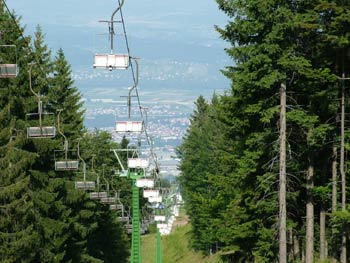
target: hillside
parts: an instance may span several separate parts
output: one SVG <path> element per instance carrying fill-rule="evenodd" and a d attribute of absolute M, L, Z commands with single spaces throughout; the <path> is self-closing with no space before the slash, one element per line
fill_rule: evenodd
<path fill-rule="evenodd" d="M 162 263 L 186 263 L 190 262 L 195 263 L 223 263 L 217 255 L 208 257 L 204 257 L 200 252 L 196 252 L 190 249 L 189 242 L 190 237 L 191 225 L 187 223 L 187 220 L 185 216 L 183 216 L 177 219 L 177 224 L 175 223 L 174 229 L 170 235 L 162 237 L 162 251 L 163 259 Z M 142 237 L 142 263 L 155 263 L 155 250 L 156 234 L 150 234 Z"/>

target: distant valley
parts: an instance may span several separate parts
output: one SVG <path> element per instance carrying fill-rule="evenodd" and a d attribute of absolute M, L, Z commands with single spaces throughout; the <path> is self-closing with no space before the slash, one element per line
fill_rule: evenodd
<path fill-rule="evenodd" d="M 229 88 L 229 82 L 219 71 L 232 63 L 224 50 L 227 45 L 215 30 L 214 25 L 225 26 L 227 18 L 219 11 L 214 0 L 188 1 L 153 0 L 133 1 L 127 0 L 123 9 L 132 56 L 140 57 L 140 79 L 138 88 L 141 105 L 148 108 L 149 130 L 155 141 L 161 160 L 171 173 L 175 173 L 176 161 L 171 157 L 175 155 L 175 147 L 179 145 L 189 124 L 189 118 L 194 108 L 194 102 L 200 94 L 209 99 L 215 92 L 220 94 Z M 63 48 L 67 58 L 72 67 L 72 74 L 75 84 L 82 93 L 86 110 L 86 118 L 85 125 L 90 129 L 98 128 L 110 131 L 119 141 L 120 137 L 113 130 L 115 120 L 126 119 L 126 99 L 120 96 L 126 96 L 132 81 L 130 70 L 120 71 L 94 70 L 92 66 L 94 53 L 109 52 L 108 48 L 107 25 L 98 23 L 99 19 L 108 19 L 115 8 L 116 1 L 108 0 L 95 1 L 89 0 L 64 0 L 59 2 L 16 0 L 8 0 L 9 5 L 22 17 L 22 21 L 26 25 L 26 34 L 33 34 L 37 24 L 40 24 L 45 34 L 45 41 L 54 54 L 59 48 Z M 116 25 L 116 48 L 119 53 L 126 53 L 125 41 L 121 35 L 122 27 Z M 133 100 L 133 118 L 139 118 L 137 101 Z"/>

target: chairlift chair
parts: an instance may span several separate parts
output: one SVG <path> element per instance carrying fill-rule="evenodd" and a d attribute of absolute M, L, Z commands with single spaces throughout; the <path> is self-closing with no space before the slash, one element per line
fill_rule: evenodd
<path fill-rule="evenodd" d="M 127 54 L 96 54 L 95 53 L 94 58 L 93 68 L 103 69 L 107 69 L 111 71 L 114 70 L 124 70 L 128 68 L 129 66 L 129 55 Z"/>
<path fill-rule="evenodd" d="M 79 169 L 79 160 L 77 159 L 69 159 L 68 156 L 73 154 L 75 152 L 72 150 L 68 150 L 68 140 L 65 139 L 64 144 L 63 150 L 56 150 L 54 151 L 55 165 L 55 170 L 58 171 L 75 171 Z M 86 185 L 92 185 L 91 181 Z M 85 185 L 80 183 L 79 181 L 79 185 Z"/>
<path fill-rule="evenodd" d="M 99 175 L 97 175 L 97 180 L 96 178 L 97 186 L 97 191 L 93 192 L 90 192 L 90 199 L 93 200 L 100 200 L 102 198 L 107 198 L 108 195 L 107 191 L 101 191 L 100 186 L 100 182 Z M 93 154 L 92 163 L 92 169 L 94 172 L 94 156 Z"/>
<path fill-rule="evenodd" d="M 96 68 L 107 69 L 111 71 L 112 70 L 117 69 L 127 69 L 129 66 L 129 55 L 127 54 L 115 54 L 114 51 L 114 34 L 115 36 L 114 27 L 114 22 L 115 24 L 114 18 L 115 14 L 119 11 L 124 3 L 124 0 L 122 0 L 122 1 L 118 7 L 113 13 L 111 17 L 110 21 L 99 21 L 102 22 L 107 22 L 109 27 L 110 52 L 109 54 L 104 54 L 106 53 L 100 54 L 95 54 L 93 67 Z"/>
<path fill-rule="evenodd" d="M 63 110 L 59 110 L 58 117 L 58 124 L 57 129 L 58 127 L 58 132 L 61 134 L 64 139 L 64 141 L 63 150 L 56 150 L 54 151 L 55 157 L 55 170 L 58 171 L 73 171 L 78 170 L 79 166 L 79 159 L 75 158 L 69 158 L 69 153 L 73 153 L 74 151 L 73 150 L 69 150 L 69 143 L 66 137 L 60 129 L 60 115 L 62 111 Z M 79 155 L 78 151 L 77 150 L 77 155 Z M 59 155 L 63 155 L 64 156 L 59 156 Z"/>
<path fill-rule="evenodd" d="M 96 192 L 90 192 L 90 199 L 95 200 L 101 199 L 103 198 L 107 198 L 107 192 L 105 191 L 98 191 Z"/>
<path fill-rule="evenodd" d="M 162 196 L 156 196 L 158 197 L 153 196 L 149 196 L 151 197 L 148 197 L 148 202 L 151 203 L 161 203 L 162 201 Z"/>
<path fill-rule="evenodd" d="M 8 48 L 6 49 L 14 48 L 15 52 L 15 61 L 6 61 L 0 60 L 0 78 L 13 78 L 17 77 L 19 72 L 19 68 L 17 62 L 17 50 L 16 45 L 0 45 L 0 48 Z"/>
<path fill-rule="evenodd" d="M 128 158 L 128 168 L 139 169 L 144 169 L 148 168 L 149 164 L 149 159 L 145 158 Z"/>
<path fill-rule="evenodd" d="M 132 224 L 128 223 L 126 224 L 124 224 L 124 228 L 126 229 L 127 234 L 132 234 L 132 227 L 133 229 Z"/>
<path fill-rule="evenodd" d="M 34 139 L 39 138 L 43 139 L 48 138 L 54 138 L 56 135 L 56 130 L 55 126 L 49 125 L 44 125 L 43 123 L 44 119 L 50 119 L 54 118 L 54 114 L 53 113 L 43 112 L 40 112 L 36 113 L 30 113 L 26 114 L 27 119 L 33 119 L 31 118 L 39 119 L 39 125 L 37 126 L 33 126 L 27 127 L 27 138 L 30 139 Z"/>
<path fill-rule="evenodd" d="M 33 90 L 32 85 L 31 73 L 33 65 L 35 64 L 31 63 L 29 66 L 29 85 L 30 91 L 34 94 L 38 101 L 38 112 L 34 113 L 30 113 L 26 114 L 26 118 L 30 121 L 35 119 L 35 123 L 39 125 L 31 126 L 27 127 L 27 138 L 29 139 L 40 138 L 51 138 L 55 137 L 56 133 L 56 128 L 55 126 L 50 124 L 52 121 L 54 124 L 54 114 L 52 113 L 47 112 L 43 112 L 43 105 L 41 99 L 41 95 Z"/>
<path fill-rule="evenodd" d="M 160 229 L 164 229 L 168 227 L 168 225 L 164 223 L 157 223 L 157 228 Z"/>
<path fill-rule="evenodd" d="M 159 190 L 153 189 L 144 189 L 143 192 L 143 197 L 145 198 L 154 197 L 158 197 L 160 195 Z"/>
<path fill-rule="evenodd" d="M 124 206 L 121 201 L 120 198 L 120 191 L 117 191 L 115 195 L 116 204 L 114 204 L 115 208 L 115 210 L 118 210 L 123 211 L 124 207 Z"/>
<path fill-rule="evenodd" d="M 115 197 L 102 197 L 104 198 L 100 198 L 100 202 L 103 204 L 105 204 L 110 205 L 115 204 L 116 200 L 115 201 Z"/>
<path fill-rule="evenodd" d="M 86 190 L 94 190 L 95 188 L 95 181 L 87 181 L 86 178 L 86 164 L 85 162 L 80 155 L 80 138 L 78 141 L 77 151 L 78 157 L 81 161 L 83 164 L 83 181 L 76 181 L 75 184 L 75 189 Z"/>
<path fill-rule="evenodd" d="M 121 216 L 120 216 L 116 219 L 121 222 L 129 222 L 130 217 L 129 216 L 127 212 L 126 213 L 125 208 L 123 204 L 121 211 Z"/>
<path fill-rule="evenodd" d="M 136 66 L 136 75 L 134 84 L 129 90 L 127 98 L 128 116 L 128 120 L 118 121 L 116 123 L 115 128 L 116 132 L 121 133 L 141 133 L 145 130 L 145 126 L 146 126 L 143 121 L 138 120 L 138 121 L 131 120 L 131 103 L 132 93 L 137 87 L 139 79 L 139 66 L 136 58 L 132 58 L 135 62 Z"/>
<path fill-rule="evenodd" d="M 132 224 L 125 224 L 124 227 L 126 229 L 132 229 Z"/>
<path fill-rule="evenodd" d="M 117 133 L 139 133 L 143 132 L 144 128 L 143 126 L 144 126 L 142 121 L 133 121 L 130 120 L 126 121 L 117 121 L 116 124 L 115 129 Z"/>
<path fill-rule="evenodd" d="M 70 160 L 67 159 L 63 160 L 55 161 L 55 170 L 58 171 L 74 171 L 78 170 L 79 166 L 79 161 L 77 160 Z M 90 184 L 86 184 L 86 186 L 88 185 Z"/>
<path fill-rule="evenodd" d="M 136 186 L 140 188 L 153 188 L 154 186 L 154 179 L 140 178 L 141 179 L 136 179 Z"/>
<path fill-rule="evenodd" d="M 119 204 L 111 204 L 110 206 L 110 210 L 121 211 L 123 209 L 123 205 Z"/>
<path fill-rule="evenodd" d="M 113 197 L 108 196 L 110 192 L 110 187 L 109 183 L 104 177 L 104 167 L 103 169 L 103 173 L 102 177 L 106 182 L 106 188 L 107 196 L 103 197 L 100 198 L 100 200 L 101 204 L 110 205 L 112 205 L 116 203 L 116 198 L 115 196 Z M 106 164 L 103 164 L 103 168 L 105 165 Z"/>
<path fill-rule="evenodd" d="M 166 216 L 164 215 L 155 215 L 154 218 L 155 221 L 160 222 L 165 222 L 166 220 Z"/>

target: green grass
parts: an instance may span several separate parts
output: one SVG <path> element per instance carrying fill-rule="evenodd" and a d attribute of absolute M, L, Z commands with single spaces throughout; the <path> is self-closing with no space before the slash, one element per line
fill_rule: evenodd
<path fill-rule="evenodd" d="M 205 257 L 200 253 L 192 250 L 189 245 L 191 226 L 190 224 L 185 224 L 187 225 L 177 227 L 171 234 L 166 236 L 162 236 L 162 263 L 222 263 L 218 255 L 214 255 L 209 257 Z M 142 263 L 155 263 L 155 252 L 156 234 L 150 234 L 148 235 L 142 236 Z"/>

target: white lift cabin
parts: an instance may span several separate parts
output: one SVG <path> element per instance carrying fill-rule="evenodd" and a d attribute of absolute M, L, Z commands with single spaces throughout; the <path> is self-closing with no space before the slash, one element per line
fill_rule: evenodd
<path fill-rule="evenodd" d="M 164 223 L 157 223 L 157 228 L 160 229 L 164 229 L 168 227 L 168 225 Z"/>
<path fill-rule="evenodd" d="M 115 129 L 117 133 L 139 133 L 143 132 L 144 128 L 143 126 L 144 126 L 142 121 L 132 121 L 128 120 L 130 121 L 117 121 L 116 124 Z"/>
<path fill-rule="evenodd" d="M 128 54 L 96 54 L 95 53 L 94 58 L 93 68 L 102 69 L 107 69 L 111 71 L 114 70 L 124 70 L 128 68 L 130 63 L 130 59 Z"/>
<path fill-rule="evenodd" d="M 142 179 L 136 179 L 136 186 L 140 188 L 153 188 L 154 186 L 154 179 L 140 178 Z"/>
<path fill-rule="evenodd" d="M 1 51 L 5 50 L 5 49 L 9 52 L 4 52 L 5 56 L 8 57 L 16 57 L 12 60 L 14 61 L 8 60 L 3 58 L 2 52 L 0 54 L 0 78 L 13 78 L 17 77 L 19 72 L 19 68 L 17 62 L 17 50 L 16 45 L 0 45 L 0 49 Z M 14 50 L 15 51 L 10 51 L 10 50 Z"/>
<path fill-rule="evenodd" d="M 159 190 L 151 189 L 144 189 L 143 192 L 143 197 L 146 198 L 155 197 L 159 197 L 160 193 L 159 194 Z"/>
<path fill-rule="evenodd" d="M 145 169 L 149 167 L 149 159 L 145 158 L 128 158 L 128 168 L 137 169 Z"/>
<path fill-rule="evenodd" d="M 160 203 L 164 200 L 162 200 L 162 196 L 156 196 L 158 197 L 150 196 L 152 197 L 148 197 L 148 202 L 151 203 Z"/>
<path fill-rule="evenodd" d="M 166 220 L 166 216 L 162 215 L 155 215 L 154 218 L 155 221 L 160 222 L 165 222 Z"/>
<path fill-rule="evenodd" d="M 119 70 L 124 70 L 128 68 L 130 59 L 128 54 L 116 54 L 114 51 L 114 40 L 115 34 L 114 25 L 117 21 L 114 20 L 114 18 L 115 14 L 119 11 L 124 3 L 124 0 L 122 0 L 118 7 L 113 13 L 110 20 L 103 20 L 98 22 L 104 22 L 108 23 L 109 36 L 110 46 L 110 52 L 108 53 L 96 53 L 94 56 L 94 60 L 93 67 L 96 68 L 107 69 L 111 71 L 116 69 Z"/>

